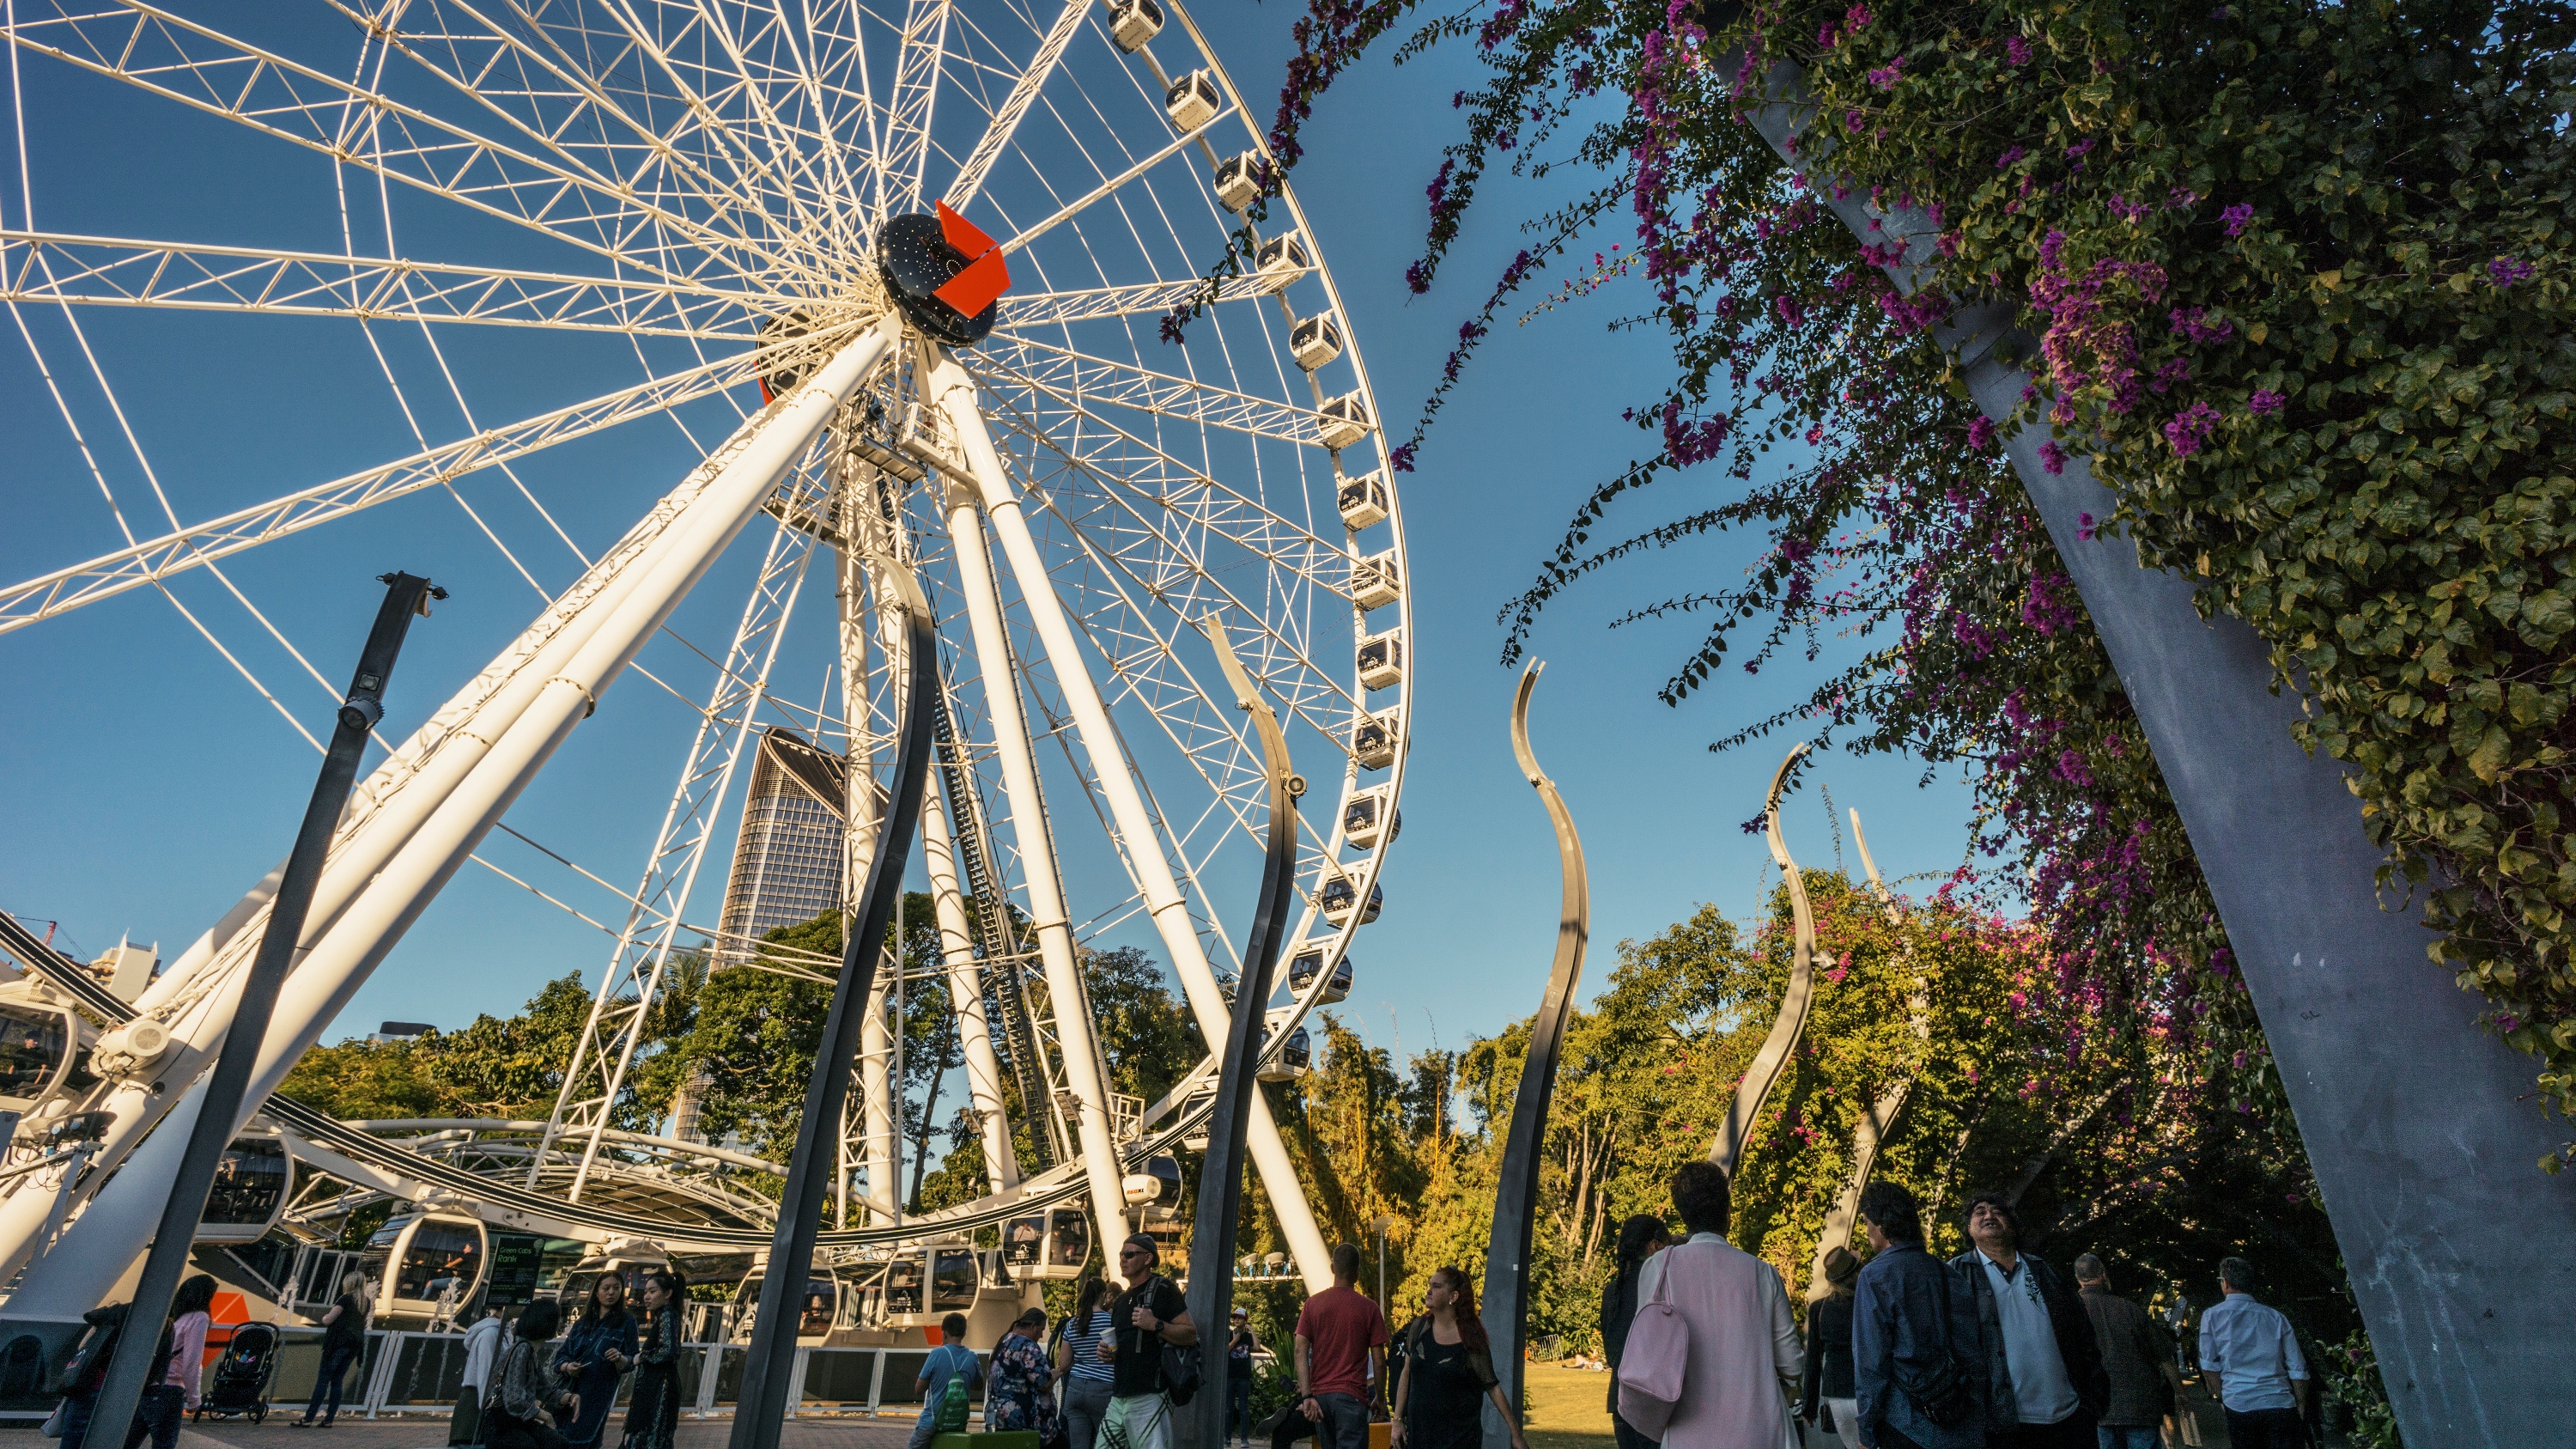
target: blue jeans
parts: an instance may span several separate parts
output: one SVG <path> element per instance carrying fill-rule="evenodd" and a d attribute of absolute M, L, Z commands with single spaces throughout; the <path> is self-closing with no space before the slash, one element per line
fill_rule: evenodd
<path fill-rule="evenodd" d="M 363 1345 L 326 1348 L 312 1397 L 303 1416 L 303 1422 L 311 1423 L 319 1411 L 325 1425 L 332 1423 L 342 1402 L 343 1385 L 348 1369 L 362 1357 Z"/>
<path fill-rule="evenodd" d="M 1229 1433 L 1239 1437 L 1249 1437 L 1251 1429 L 1250 1398 L 1252 1385 L 1250 1375 L 1229 1375 L 1227 1385 L 1228 1421 Z"/>
<path fill-rule="evenodd" d="M 2123 1426 L 2119 1427 L 2096 1425 L 2098 1449 L 2161 1449 L 2161 1436 L 2158 1427 Z"/>
<path fill-rule="evenodd" d="M 173 1449 L 184 1414 L 184 1391 L 166 1384 L 145 1386 L 126 1437 L 126 1449 L 135 1449 L 148 1435 L 157 1449 Z M 82 1449 L 97 1404 L 94 1396 L 70 1396 L 61 1443 L 62 1449 Z"/>

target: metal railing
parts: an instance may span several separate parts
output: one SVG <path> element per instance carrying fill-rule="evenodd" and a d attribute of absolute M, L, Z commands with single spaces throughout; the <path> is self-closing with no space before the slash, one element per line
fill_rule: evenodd
<path fill-rule="evenodd" d="M 465 1352 L 462 1334 L 373 1330 L 354 1374 L 355 1387 L 344 1387 L 342 1413 L 363 1417 L 451 1415 L 461 1389 Z M 788 1416 L 912 1414 L 922 1405 L 914 1386 L 929 1349 L 800 1347 L 796 1352 Z M 739 1395 L 747 1344 L 689 1343 L 677 1366 L 686 1412 L 700 1419 L 730 1416 Z M 284 1413 L 311 1400 L 321 1367 L 320 1330 L 282 1329 L 279 1365 L 269 1398 L 272 1413 Z M 624 1412 L 635 1380 L 631 1374 L 622 1380 L 612 1416 Z M 971 1402 L 980 1405 L 980 1380 Z"/>

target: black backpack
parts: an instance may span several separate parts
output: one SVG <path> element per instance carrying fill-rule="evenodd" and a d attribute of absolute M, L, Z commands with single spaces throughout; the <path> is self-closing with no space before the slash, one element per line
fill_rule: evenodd
<path fill-rule="evenodd" d="M 1160 1345 L 1159 1368 L 1164 1392 L 1174 1406 L 1187 1406 L 1195 1397 L 1203 1382 L 1203 1352 L 1200 1344 L 1182 1346 L 1159 1340 Z"/>

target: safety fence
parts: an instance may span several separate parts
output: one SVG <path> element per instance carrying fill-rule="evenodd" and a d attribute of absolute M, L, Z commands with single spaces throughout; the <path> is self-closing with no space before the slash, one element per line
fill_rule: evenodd
<path fill-rule="evenodd" d="M 342 1413 L 366 1417 L 452 1414 L 461 1389 L 466 1353 L 462 1334 L 403 1331 L 371 1331 L 364 1355 L 343 1386 Z M 929 1353 L 928 1349 L 800 1346 L 794 1356 L 789 1416 L 915 1413 L 922 1402 L 915 1383 Z M 691 1343 L 676 1363 L 688 1412 L 702 1418 L 730 1415 L 739 1398 L 747 1349 L 743 1344 Z M 320 1331 L 289 1328 L 283 1332 L 275 1380 L 267 1397 L 273 1413 L 298 1412 L 312 1398 L 322 1363 Z M 631 1374 L 622 1380 L 613 1414 L 623 1414 L 635 1381 Z M 212 1390 L 215 1370 L 208 1368 L 205 1383 Z"/>

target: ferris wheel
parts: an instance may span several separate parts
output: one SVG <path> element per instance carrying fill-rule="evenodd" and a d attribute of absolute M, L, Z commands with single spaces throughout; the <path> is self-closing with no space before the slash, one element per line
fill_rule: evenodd
<path fill-rule="evenodd" d="M 95 605 L 202 638 L 291 723 L 311 689 L 250 662 L 283 655 L 335 694 L 298 645 L 296 621 L 336 598 L 307 566 L 334 535 L 399 520 L 440 552 L 391 560 L 450 586 L 525 591 L 535 619 L 366 775 L 340 831 L 252 1087 L 255 1108 L 460 871 L 490 868 L 599 928 L 596 1002 L 550 1119 L 466 1169 L 311 1123 L 317 1157 L 476 1210 L 550 1222 L 645 1221 L 619 1181 L 686 1169 L 689 1141 L 619 1129 L 651 1010 L 683 958 L 830 980 L 836 964 L 757 944 L 759 921 L 727 907 L 773 813 L 742 800 L 764 759 L 805 773 L 840 858 L 804 864 L 847 898 L 876 849 L 906 669 L 898 590 L 917 584 L 937 617 L 937 755 L 918 853 L 937 914 L 940 959 L 879 972 L 881 993 L 933 976 L 950 992 L 989 1195 L 921 1221 L 904 1217 L 901 1083 L 882 1007 L 871 1011 L 832 1244 L 863 1245 L 995 1224 L 1035 1203 L 1088 1204 L 1106 1239 L 1137 1174 L 1206 1114 L 1211 1062 L 1155 1103 L 1114 1093 L 1081 982 L 1082 956 L 1101 942 L 1143 942 L 1172 969 L 1206 1042 L 1221 1041 L 1260 855 L 1264 765 L 1214 654 L 1215 624 L 1279 714 L 1306 786 L 1297 875 L 1305 903 L 1270 1012 L 1273 1063 L 1303 1052 L 1302 1015 L 1348 990 L 1351 937 L 1380 910 L 1379 867 L 1397 830 L 1411 664 L 1401 512 L 1356 338 L 1293 193 L 1257 205 L 1269 158 L 1256 116 L 1175 0 L 381 0 L 267 8 L 12 0 L 6 12 L 18 180 L 0 204 L 0 293 L 39 385 L 11 410 L 80 460 L 78 475 L 18 482 L 91 515 L 42 572 L 0 586 L 0 635 Z M 79 1159 L 0 1180 L 0 1276 L 35 1258 L 18 1300 L 101 1292 L 151 1235 L 155 1152 L 177 1153 L 193 1094 L 259 937 L 272 877 L 131 999 L 131 1019 L 72 1025 L 90 1056 L 29 1109 L 31 1122 L 107 1112 Z M 619 684 L 680 697 L 684 724 L 581 780 L 668 799 L 622 860 L 540 854 L 504 820 Z M 207 375 L 233 426 L 297 459 L 373 449 L 280 493 L 241 468 L 198 478 L 150 414 L 173 353 L 312 358 L 287 386 Z M 1299 1266 L 1322 1273 L 1326 1251 L 1277 1128 L 1257 1101 L 1250 1157 Z M 222 200 L 175 206 L 95 183 L 106 135 L 115 150 L 223 172 Z M 1203 303 L 1180 339 L 1164 319 Z"/>

